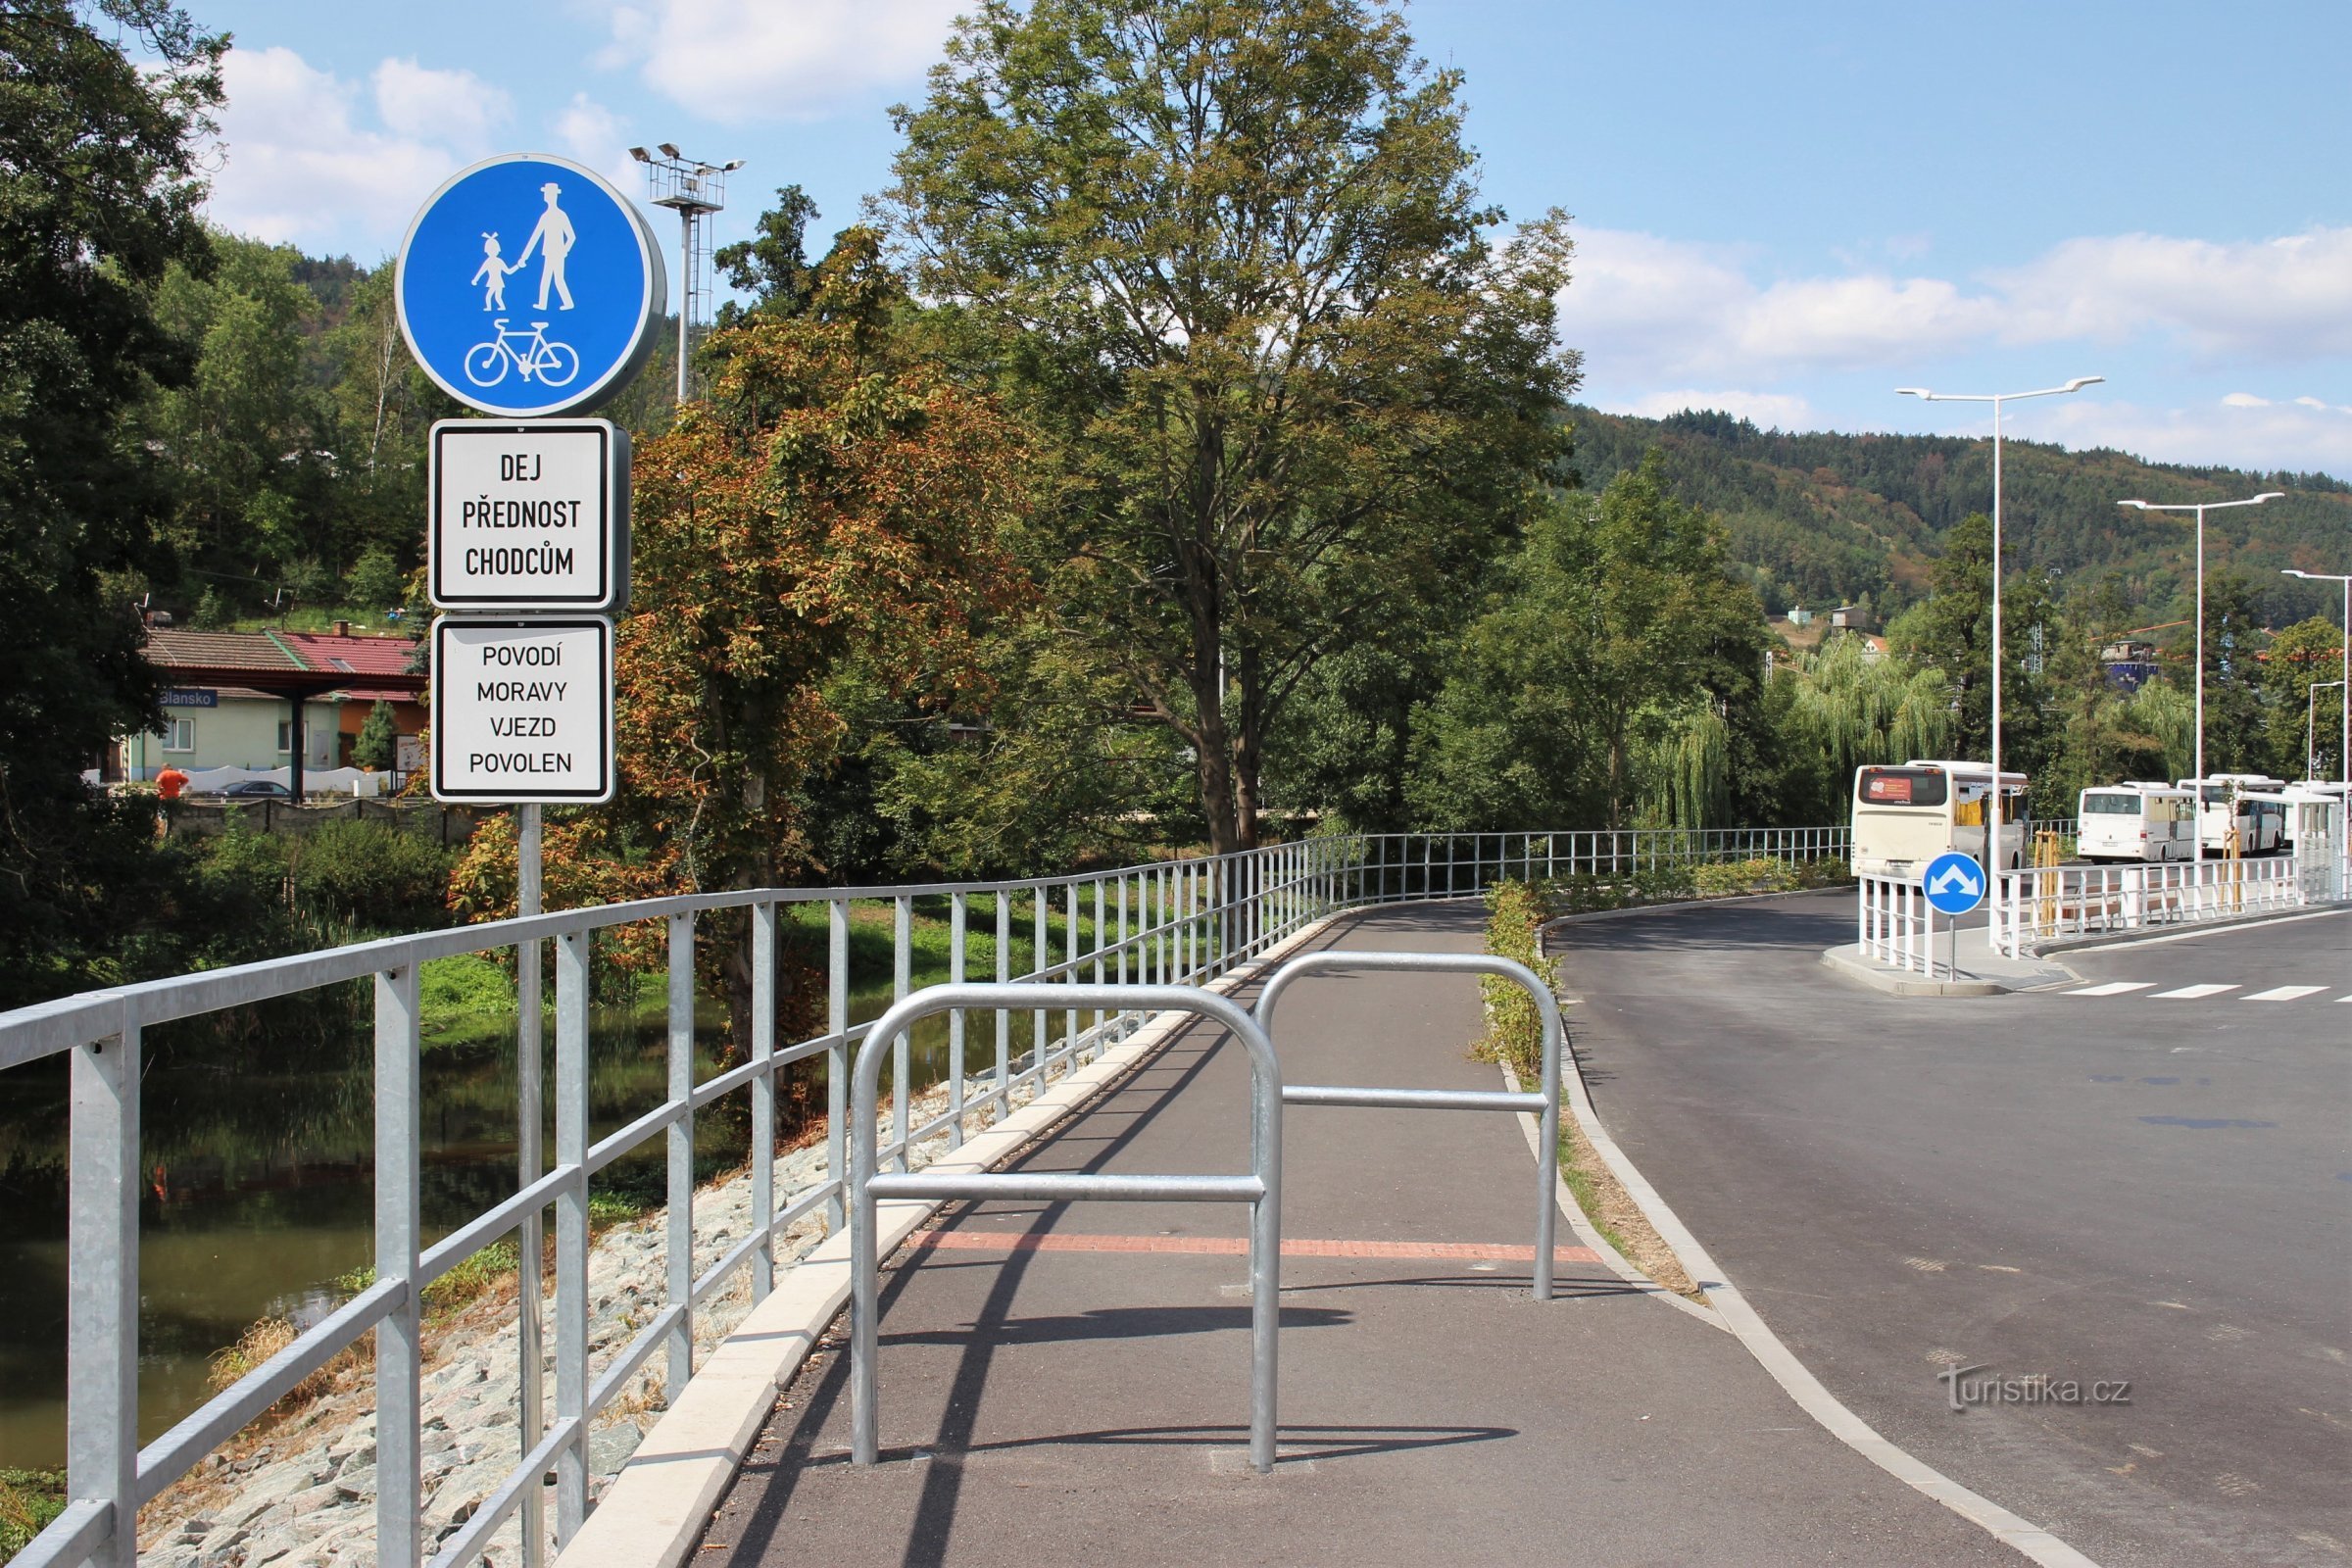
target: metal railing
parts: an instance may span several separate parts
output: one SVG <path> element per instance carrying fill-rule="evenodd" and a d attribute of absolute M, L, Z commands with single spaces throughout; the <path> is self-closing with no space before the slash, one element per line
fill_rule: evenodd
<path fill-rule="evenodd" d="M 1993 946 L 2008 956 L 2023 957 L 2036 945 L 2085 936 L 2234 918 L 2335 902 L 2343 897 L 2339 877 L 2331 873 L 2339 858 L 2323 841 L 2317 854 L 2151 864 L 2071 865 L 2004 871 L 1998 879 L 1990 912 Z"/>
<path fill-rule="evenodd" d="M 1563 1031 L 1555 998 L 1548 987 L 1527 966 L 1510 959 L 1481 955 L 1388 953 L 1350 950 L 1304 954 L 1287 960 L 1266 980 L 1252 1012 L 1270 1038 L 1276 1004 L 1284 991 L 1301 975 L 1368 971 L 1494 975 L 1511 981 L 1530 993 L 1542 1021 L 1540 1092 L 1436 1090 L 1366 1086 L 1284 1085 L 1283 1104 L 1535 1112 L 1541 1119 L 1533 1293 L 1538 1301 L 1553 1298 L 1559 1100 Z"/>
<path fill-rule="evenodd" d="M 1259 1473 L 1270 1471 L 1275 1457 L 1281 1207 L 1283 1085 L 1274 1052 L 1258 1022 L 1229 999 L 1198 988 L 1157 985 L 1069 985 L 1035 987 L 953 985 L 931 988 L 891 1007 L 859 1049 L 855 1073 L 853 1113 L 852 1214 L 853 1464 L 870 1466 L 878 1458 L 878 1200 L 937 1200 L 954 1198 L 1048 1201 L 1188 1201 L 1248 1203 L 1250 1207 L 1251 1372 L 1250 1461 Z M 1221 1025 L 1248 1050 L 1252 1067 L 1251 1170 L 1247 1175 L 956 1172 L 877 1173 L 874 1120 L 881 1047 L 903 1038 L 919 1017 L 958 1008 L 1004 1011 L 1032 1005 L 1033 1000 L 1051 1005 L 1192 1013 Z"/>
<path fill-rule="evenodd" d="M 1895 968 L 1932 976 L 1935 971 L 1934 944 L 1935 914 L 1918 880 L 1864 874 L 1857 881 L 1857 943 L 1863 956 Z"/>
<path fill-rule="evenodd" d="M 1229 855 L 1000 883 L 755 890 L 643 901 L 423 933 L 94 992 L 0 1014 L 0 1069 L 70 1053 L 68 1507 L 16 1560 L 18 1568 L 134 1563 L 133 1515 L 363 1336 L 374 1333 L 377 1411 L 376 1553 L 381 1563 L 462 1568 L 517 1510 L 536 1512 L 541 1476 L 555 1473 L 557 1542 L 577 1532 L 588 1509 L 587 1431 L 656 1354 L 664 1356 L 670 1398 L 693 1372 L 695 1311 L 748 1271 L 755 1302 L 773 1289 L 777 1239 L 804 1219 L 846 1220 L 849 1055 L 875 1028 L 850 1023 L 852 905 L 892 904 L 894 1002 L 911 994 L 914 903 L 946 900 L 951 927 L 950 984 L 964 982 L 973 911 L 992 914 L 997 982 L 1196 985 L 1251 962 L 1312 922 L 1348 907 L 1475 895 L 1500 878 L 1631 871 L 1683 859 L 1844 857 L 1849 833 L 1843 827 L 1679 832 L 1332 836 Z M 373 1282 L 143 1448 L 137 1444 L 141 1034 L 163 1024 L 356 983 L 372 991 L 375 1130 Z M 518 953 L 524 998 L 536 996 L 540 948 L 552 948 L 555 976 L 555 1161 L 507 1199 L 427 1243 L 419 1194 L 419 966 L 442 958 Z M 514 1469 L 452 1535 L 426 1542 L 420 1496 L 422 1298 L 424 1289 L 482 1248 L 533 1228 L 554 1205 L 554 1416 L 542 1424 L 538 1271 L 519 1269 L 520 1434 Z M 963 1014 L 950 1014 L 947 1109 L 912 1127 L 907 1036 L 895 1037 L 892 1137 L 876 1153 L 905 1167 L 909 1149 L 939 1137 L 959 1145 L 973 1115 L 1004 1115 L 1016 1091 L 1042 1083 L 1138 1025 L 1137 1012 L 1055 996 L 1036 998 L 1023 1042 L 1008 1011 L 996 1012 L 992 1058 L 975 1076 Z M 652 920 L 666 925 L 668 1075 L 664 1102 L 601 1140 L 589 1141 L 588 1029 L 597 934 Z M 589 1364 L 589 1179 L 657 1137 L 667 1144 L 664 1304 L 602 1368 Z M 733 910 L 749 921 L 753 978 L 748 1060 L 694 1082 L 693 950 L 697 922 Z M 701 1273 L 694 1269 L 694 1119 L 736 1093 L 749 1097 L 753 1220 L 746 1234 Z M 788 1196 L 775 1193 L 776 1093 L 781 1073 L 821 1057 L 826 1081 L 824 1178 Z M 779 1040 L 777 967 L 782 921 L 804 905 L 825 909 L 825 1032 L 796 1043 Z M 517 1064 L 517 1117 L 526 1160 L 545 1110 L 535 1054 Z M 1022 975 L 1009 972 L 1014 936 L 1029 936 L 1036 962 Z M 544 1544 L 535 1530 L 523 1537 L 523 1561 L 538 1564 Z"/>

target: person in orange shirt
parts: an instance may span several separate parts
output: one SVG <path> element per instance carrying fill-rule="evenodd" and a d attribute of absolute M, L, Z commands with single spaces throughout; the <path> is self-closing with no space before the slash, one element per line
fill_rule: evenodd
<path fill-rule="evenodd" d="M 175 802 L 182 794 L 190 781 L 188 775 L 175 766 L 166 765 L 157 776 L 156 783 L 159 796 L 164 802 Z"/>

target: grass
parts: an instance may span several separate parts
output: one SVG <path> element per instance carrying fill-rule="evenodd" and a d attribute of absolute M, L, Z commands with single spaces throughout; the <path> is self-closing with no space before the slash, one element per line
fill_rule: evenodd
<path fill-rule="evenodd" d="M 62 1470 L 0 1469 L 0 1563 L 16 1554 L 64 1510 L 66 1503 L 66 1476 Z"/>

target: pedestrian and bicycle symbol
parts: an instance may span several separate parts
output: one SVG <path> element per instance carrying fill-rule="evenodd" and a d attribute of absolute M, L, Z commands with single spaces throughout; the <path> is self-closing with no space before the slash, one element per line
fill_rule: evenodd
<path fill-rule="evenodd" d="M 1944 853 L 1930 862 L 1923 876 L 1923 887 L 1928 903 L 1937 912 L 1952 916 L 1968 913 L 1982 903 L 1986 890 L 1984 870 L 1972 858 L 1956 853 Z"/>
<path fill-rule="evenodd" d="M 414 221 L 400 256 L 395 289 L 400 322 L 418 363 L 443 390 L 483 413 L 521 418 L 588 410 L 626 381 L 652 349 L 654 321 L 666 307 L 666 280 L 659 247 L 633 204 L 592 171 L 551 155 L 517 154 L 491 159 L 458 173 L 433 194 Z"/>

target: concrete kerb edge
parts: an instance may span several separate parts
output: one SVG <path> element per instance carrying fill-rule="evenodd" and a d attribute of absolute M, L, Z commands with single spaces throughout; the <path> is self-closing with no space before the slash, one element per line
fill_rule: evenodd
<path fill-rule="evenodd" d="M 1881 1469 L 1969 1520 L 2044 1568 L 2096 1568 L 2095 1562 L 2055 1536 L 1937 1471 L 1883 1436 L 1836 1397 L 1783 1343 L 1616 1144 L 1598 1116 L 1572 1052 L 1563 1074 L 1572 1111 L 1589 1142 L 1667 1246 L 1676 1252 L 1725 1325 L 1808 1417 Z"/>
<path fill-rule="evenodd" d="M 2036 956 L 2059 953 L 2184 940 L 2201 935 L 2243 928 L 2252 925 L 2352 914 L 2352 906 L 2338 904 L 2325 906 L 2261 911 L 2222 919 L 2186 922 L 2175 927 L 2152 930 L 2145 927 L 2134 930 L 2048 941 L 2032 945 L 2030 951 Z"/>
<path fill-rule="evenodd" d="M 691 1557 L 698 1540 L 770 1416 L 779 1390 L 788 1385 L 847 1303 L 851 1290 L 849 1234 L 846 1228 L 829 1236 L 799 1262 L 779 1271 L 774 1289 L 710 1354 L 614 1479 L 582 1529 L 558 1556 L 559 1568 L 677 1568 Z M 1037 1099 L 926 1168 L 944 1171 L 984 1171 L 1019 1154 L 1056 1124 L 1111 1090 L 1197 1019 L 1173 1013 L 1153 1019 L 1093 1062 L 1065 1074 Z M 917 1200 L 887 1200 L 879 1204 L 878 1255 L 887 1259 L 944 1204 Z M 1242 988 L 1352 910 L 1341 910 L 1311 923 L 1248 965 L 1201 988 L 1224 995 Z"/>
<path fill-rule="evenodd" d="M 1553 917 L 1539 926 L 1539 937 L 1560 926 L 1637 916 L 1678 912 L 1796 898 L 1854 885 L 1850 883 L 1828 883 L 1820 887 L 1698 899 L 1680 900 L 1609 909 L 1581 911 Z"/>
<path fill-rule="evenodd" d="M 1820 958 L 1823 965 L 1883 993 L 1899 997 L 1983 997 L 2003 995 L 2022 988 L 1994 979 L 1940 980 L 1886 968 L 1847 951 L 1856 945 L 1848 944 L 1824 950 Z"/>

